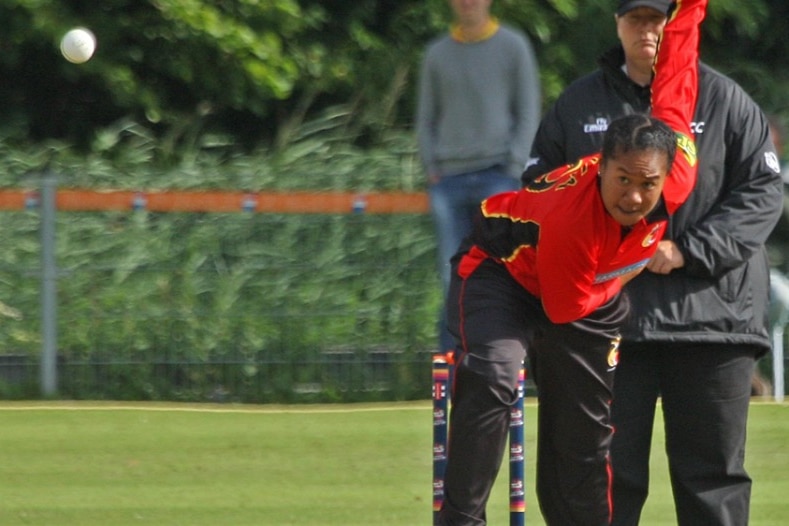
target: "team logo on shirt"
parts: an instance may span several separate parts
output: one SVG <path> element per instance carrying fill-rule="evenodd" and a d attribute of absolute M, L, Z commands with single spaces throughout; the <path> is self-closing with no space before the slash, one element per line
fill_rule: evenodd
<path fill-rule="evenodd" d="M 650 246 L 654 244 L 658 239 L 658 233 L 660 229 L 662 224 L 658 223 L 652 227 L 652 230 L 646 235 L 642 241 L 641 245 L 645 248 Z"/>
<path fill-rule="evenodd" d="M 618 364 L 619 360 L 619 348 L 621 340 L 621 335 L 612 340 L 610 343 L 607 359 L 607 363 L 609 368 L 608 371 L 610 372 L 614 370 Z"/>
<path fill-rule="evenodd" d="M 686 135 L 678 132 L 676 133 L 677 141 L 677 148 L 683 154 L 689 166 L 694 167 L 697 161 L 697 152 L 694 140 Z"/>
<path fill-rule="evenodd" d="M 551 171 L 538 177 L 528 184 L 526 190 L 532 192 L 544 192 L 550 190 L 562 190 L 569 187 L 575 186 L 578 182 L 579 178 L 583 177 L 588 172 L 590 167 L 598 164 L 600 160 L 599 155 L 586 159 L 586 163 L 582 160 Z"/>

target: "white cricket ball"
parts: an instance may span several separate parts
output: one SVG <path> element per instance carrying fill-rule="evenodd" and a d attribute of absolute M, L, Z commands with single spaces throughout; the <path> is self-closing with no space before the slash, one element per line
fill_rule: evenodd
<path fill-rule="evenodd" d="M 60 44 L 60 49 L 62 54 L 68 61 L 76 64 L 80 64 L 89 60 L 95 51 L 96 47 L 96 39 L 93 33 L 89 30 L 85 28 L 74 28 L 67 32 L 63 37 Z"/>

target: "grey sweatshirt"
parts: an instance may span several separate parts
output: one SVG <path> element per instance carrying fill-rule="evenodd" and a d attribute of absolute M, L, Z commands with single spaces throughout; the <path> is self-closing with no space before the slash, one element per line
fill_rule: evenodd
<path fill-rule="evenodd" d="M 428 45 L 420 74 L 416 129 L 421 159 L 428 174 L 453 175 L 501 165 L 514 177 L 519 177 L 524 168 L 540 118 L 541 102 L 538 67 L 532 46 L 527 38 L 518 30 L 502 25 L 495 34 L 486 40 L 470 43 L 457 42 L 448 34 L 434 40 Z"/>

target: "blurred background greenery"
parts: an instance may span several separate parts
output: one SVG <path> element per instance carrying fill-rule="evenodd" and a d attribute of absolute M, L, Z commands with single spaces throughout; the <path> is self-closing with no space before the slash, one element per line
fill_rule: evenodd
<path fill-rule="evenodd" d="M 412 127 L 418 66 L 426 43 L 447 28 L 447 0 L 0 0 L 0 188 L 38 189 L 42 172 L 57 173 L 57 186 L 94 189 L 218 189 L 254 191 L 424 191 Z M 129 210 L 125 212 L 67 212 L 57 216 L 58 306 L 58 356 L 61 396 L 75 398 L 160 399 L 265 402 L 427 398 L 430 392 L 429 361 L 440 300 L 432 226 L 425 214 L 173 214 Z M 704 60 L 739 81 L 768 113 L 787 117 L 789 4 L 782 0 L 715 0 L 710 6 L 701 41 Z M 39 212 L 34 209 L 3 211 L 0 244 L 0 397 L 38 397 L 36 366 L 41 344 Z M 493 0 L 495 14 L 530 35 L 538 56 L 546 108 L 570 80 L 595 68 L 596 57 L 616 41 L 613 14 L 617 0 Z M 99 39 L 95 56 L 83 65 L 70 64 L 59 53 L 59 39 L 73 26 L 88 26 Z"/>
<path fill-rule="evenodd" d="M 0 45 L 0 139 L 21 143 L 58 139 L 89 149 L 106 149 L 111 138 L 100 132 L 132 121 L 158 139 L 163 154 L 193 154 L 195 148 L 228 151 L 281 148 L 297 138 L 305 122 L 328 113 L 343 127 L 342 139 L 364 146 L 376 144 L 391 131 L 410 130 L 415 101 L 415 78 L 424 44 L 444 29 L 448 19 L 447 0 L 103 0 L 0 0 L 0 17 L 4 25 Z M 789 67 L 784 58 L 789 54 L 789 5 L 782 0 L 716 0 L 710 4 L 702 42 L 702 59 L 738 80 L 769 113 L 787 113 L 786 89 Z M 613 15 L 617 0 L 494 0 L 494 10 L 500 18 L 524 30 L 534 42 L 540 65 L 545 105 L 550 104 L 569 81 L 595 67 L 595 58 L 616 39 Z M 77 66 L 64 61 L 57 50 L 60 37 L 72 26 L 88 26 L 98 37 L 98 51 L 89 63 Z"/>

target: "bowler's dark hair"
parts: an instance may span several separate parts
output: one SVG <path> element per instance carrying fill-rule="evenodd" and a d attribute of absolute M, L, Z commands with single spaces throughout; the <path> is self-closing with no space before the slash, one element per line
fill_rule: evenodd
<path fill-rule="evenodd" d="M 603 161 L 616 158 L 617 155 L 633 151 L 654 150 L 667 153 L 667 170 L 670 171 L 676 154 L 676 133 L 662 121 L 644 114 L 631 114 L 613 120 L 608 127 L 603 140 L 602 155 Z"/>

